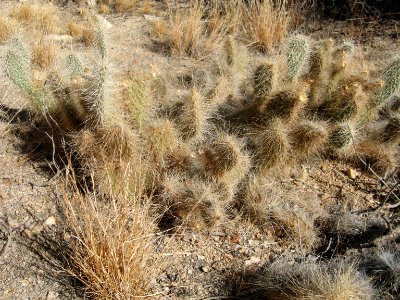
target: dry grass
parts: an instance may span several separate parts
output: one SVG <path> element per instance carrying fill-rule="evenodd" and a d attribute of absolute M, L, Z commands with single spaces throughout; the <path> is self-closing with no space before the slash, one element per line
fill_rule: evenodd
<path fill-rule="evenodd" d="M 16 24 L 10 19 L 6 17 L 0 16 L 0 44 L 5 42 L 12 36 L 15 31 L 15 28 Z"/>
<path fill-rule="evenodd" d="M 37 67 L 43 69 L 47 68 L 48 67 L 52 64 L 57 53 L 57 49 L 55 45 L 53 44 L 54 43 L 41 41 L 32 47 L 32 64 Z"/>
<path fill-rule="evenodd" d="M 169 17 L 168 21 L 156 21 L 153 26 L 156 38 L 162 41 L 173 55 L 182 56 L 186 55 L 198 58 L 206 56 L 223 45 L 223 41 L 227 35 L 238 36 L 244 39 L 257 48 L 263 51 L 271 51 L 274 47 L 282 42 L 288 32 L 290 24 L 290 14 L 294 7 L 290 6 L 286 0 L 280 0 L 275 3 L 271 0 L 266 1 L 250 0 L 252 1 L 237 0 L 226 3 L 222 1 L 215 1 L 211 3 L 203 0 L 191 0 L 189 8 L 170 8 Z"/>
<path fill-rule="evenodd" d="M 41 5 L 23 4 L 15 8 L 11 15 L 16 19 L 21 22 L 26 26 L 33 26 L 37 30 L 41 31 L 45 34 L 56 34 L 60 32 L 60 22 L 57 8 L 52 5 Z"/>
<path fill-rule="evenodd" d="M 114 5 L 115 3 L 115 10 L 118 12 L 123 12 L 130 11 L 134 8 L 136 7 L 137 1 L 138 0 L 115 0 Z"/>
<path fill-rule="evenodd" d="M 106 4 L 101 4 L 98 10 L 99 13 L 102 14 L 107 14 L 111 11 L 110 10 L 109 6 L 105 5 Z"/>
<path fill-rule="evenodd" d="M 218 48 L 222 46 L 224 38 L 229 28 L 229 24 L 232 18 L 229 15 L 222 19 L 215 7 L 210 14 L 210 18 L 204 19 L 207 9 L 205 3 L 200 0 L 192 1 L 189 9 L 174 9 L 170 8 L 169 17 L 168 21 L 155 21 L 153 27 L 155 32 L 155 36 L 166 46 L 168 51 L 173 55 L 180 56 L 191 56 L 197 58 L 203 58 Z M 219 18 L 213 17 L 218 15 Z"/>
<path fill-rule="evenodd" d="M 152 248 L 153 224 L 154 219 L 149 218 L 149 199 L 144 196 L 142 187 L 132 190 L 128 182 L 131 180 L 136 181 L 141 179 L 131 177 L 131 173 L 126 169 L 126 188 L 120 192 L 114 193 L 111 188 L 107 197 L 88 190 L 91 189 L 96 190 L 96 182 L 93 176 L 93 187 L 88 188 L 85 194 L 81 193 L 74 184 L 65 195 L 64 202 L 66 220 L 72 236 L 71 268 L 67 271 L 85 285 L 85 295 L 97 299 L 134 299 L 145 296 L 148 292 L 149 284 L 156 274 L 156 262 Z M 71 173 L 66 176 L 72 182 L 76 182 L 75 176 Z"/>
<path fill-rule="evenodd" d="M 274 1 L 270 0 L 264 1 L 250 0 L 248 7 L 244 9 L 243 24 L 251 44 L 262 51 L 272 51 L 273 48 L 281 43 L 285 37 L 289 29 L 291 19 L 291 13 L 287 0 L 282 0 Z"/>
<path fill-rule="evenodd" d="M 82 36 L 82 31 L 84 30 L 84 26 L 81 25 L 74 22 L 70 22 L 68 25 L 68 31 L 70 35 L 74 37 L 78 37 Z"/>
<path fill-rule="evenodd" d="M 284 245 L 294 245 L 302 251 L 307 251 L 315 247 L 318 241 L 318 233 L 314 225 L 315 220 L 325 214 L 315 194 L 309 193 L 299 196 L 299 190 L 295 189 L 285 189 L 278 186 L 277 182 L 269 181 L 261 176 L 250 178 L 243 194 L 239 200 L 242 204 L 245 215 L 248 216 L 253 223 L 264 229 L 272 230 L 277 237 L 284 240 Z"/>
<path fill-rule="evenodd" d="M 293 264 L 288 261 L 281 259 L 266 268 L 266 269 L 260 277 L 257 284 L 257 288 L 261 297 L 259 299 L 287 300 L 302 299 L 347 300 L 364 299 L 373 299 L 374 293 L 369 281 L 356 271 L 355 265 L 347 261 L 334 260 L 329 263 L 325 263 L 310 261 L 312 260 Z"/>

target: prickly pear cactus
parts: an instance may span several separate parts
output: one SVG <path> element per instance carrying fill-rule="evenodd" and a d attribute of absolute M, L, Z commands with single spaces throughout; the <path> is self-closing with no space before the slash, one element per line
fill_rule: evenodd
<path fill-rule="evenodd" d="M 9 78 L 19 87 L 23 90 L 28 93 L 32 93 L 31 71 L 31 67 L 29 54 L 25 48 L 22 44 L 20 40 L 14 39 L 11 43 L 8 51 L 6 56 L 5 67 L 6 72 Z"/>
<path fill-rule="evenodd" d="M 66 67 L 69 72 L 71 77 L 82 75 L 83 71 L 83 66 L 81 62 L 77 56 L 73 54 L 71 54 L 67 56 L 66 61 Z"/>
<path fill-rule="evenodd" d="M 265 63 L 258 66 L 258 67 L 255 72 L 253 80 L 254 90 L 254 94 L 256 99 L 263 99 L 269 95 L 271 91 L 273 86 L 274 72 L 274 64 Z"/>
<path fill-rule="evenodd" d="M 298 36 L 293 38 L 288 42 L 287 59 L 287 70 L 286 81 L 290 82 L 294 80 L 299 74 L 302 68 L 306 62 L 309 50 L 309 45 L 307 41 L 304 37 Z"/>
<path fill-rule="evenodd" d="M 384 72 L 383 76 L 384 84 L 383 88 L 381 90 L 378 94 L 374 101 L 375 102 L 374 104 L 378 106 L 385 102 L 388 99 L 394 95 L 399 88 L 400 84 L 400 58 L 398 58 L 390 64 Z"/>

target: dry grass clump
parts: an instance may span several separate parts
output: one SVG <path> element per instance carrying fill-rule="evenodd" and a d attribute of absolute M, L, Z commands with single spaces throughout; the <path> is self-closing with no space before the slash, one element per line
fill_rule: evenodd
<path fill-rule="evenodd" d="M 146 198 L 141 187 L 132 190 L 129 182 L 139 180 L 126 171 L 125 176 L 124 188 L 120 192 L 108 191 L 108 196 L 102 196 L 89 190 L 96 190 L 96 181 L 93 177 L 93 186 L 87 188 L 84 194 L 75 186 L 70 187 L 64 198 L 64 210 L 66 218 L 66 223 L 71 234 L 71 252 L 69 257 L 70 265 L 68 273 L 84 284 L 85 295 L 97 299 L 133 299 L 146 296 L 149 290 L 149 284 L 156 274 L 157 270 L 157 261 L 153 251 L 152 238 L 154 227 L 154 220 L 149 216 L 150 199 Z M 77 179 L 70 173 L 66 177 L 73 182 Z"/>
<path fill-rule="evenodd" d="M 286 0 L 274 1 L 270 0 L 266 1 L 251 0 L 251 1 L 236 0 L 227 2 L 219 1 L 210 2 L 202 0 L 192 0 L 188 8 L 171 8 L 167 21 L 158 21 L 154 22 L 153 27 L 156 38 L 165 45 L 172 54 L 180 56 L 186 55 L 201 58 L 209 54 L 223 45 L 224 40 L 227 35 L 239 36 L 247 40 L 256 48 L 263 51 L 270 51 L 282 42 L 289 29 L 291 7 Z"/>
<path fill-rule="evenodd" d="M 27 4 L 23 4 L 14 9 L 12 13 L 12 17 L 23 23 L 26 26 L 32 26 L 36 29 L 46 34 L 55 34 L 59 33 L 60 29 L 60 22 L 57 8 L 52 5 L 41 5 Z"/>
<path fill-rule="evenodd" d="M 10 19 L 6 17 L 0 16 L 0 44 L 6 42 L 14 33 L 16 24 Z"/>
<path fill-rule="evenodd" d="M 32 51 L 31 60 L 32 58 L 32 64 L 37 67 L 42 69 L 46 69 L 47 68 L 52 64 L 57 53 L 57 49 L 55 45 L 53 44 L 54 43 L 41 41 L 33 46 Z"/>
<path fill-rule="evenodd" d="M 122 12 L 131 11 L 137 4 L 137 0 L 115 0 L 114 2 L 115 10 L 118 12 Z"/>
<path fill-rule="evenodd" d="M 309 260 L 301 263 L 291 263 L 287 260 L 281 259 L 266 267 L 263 273 L 258 278 L 255 290 L 260 299 L 283 299 L 287 300 L 302 299 L 346 300 L 365 299 L 373 299 L 374 293 L 369 281 L 360 274 L 352 263 L 346 260 L 333 260 L 327 263 Z"/>
<path fill-rule="evenodd" d="M 69 34 L 73 37 L 81 37 L 83 32 L 85 28 L 85 26 L 78 24 L 74 22 L 70 22 L 68 25 L 68 30 Z"/>
<path fill-rule="evenodd" d="M 239 201 L 245 215 L 249 217 L 252 222 L 266 230 L 271 230 L 288 245 L 295 245 L 301 250 L 309 250 L 317 246 L 318 238 L 318 232 L 314 225 L 316 219 L 324 215 L 324 211 L 315 194 L 300 195 L 298 189 L 286 190 L 278 186 L 278 183 L 273 181 L 268 182 L 265 178 L 252 176 L 241 194 Z"/>
<path fill-rule="evenodd" d="M 282 43 L 290 27 L 291 13 L 288 1 L 284 0 L 273 1 L 271 0 L 264 1 L 252 0 L 248 2 L 247 6 L 242 3 L 243 15 L 242 23 L 247 34 L 247 38 L 251 42 L 253 46 L 264 52 L 268 52 L 272 51 L 274 47 Z"/>
<path fill-rule="evenodd" d="M 99 13 L 102 14 L 108 14 L 110 11 L 110 9 L 108 5 L 102 4 L 101 4 L 98 10 Z"/>
<path fill-rule="evenodd" d="M 388 294 L 395 298 L 400 292 L 400 258 L 399 253 L 394 252 L 390 251 L 384 251 L 384 252 L 368 256 L 361 261 L 358 267 L 367 274 L 372 280 L 378 289 L 382 292 L 382 296 Z"/>
<path fill-rule="evenodd" d="M 203 58 L 222 45 L 229 26 L 221 18 L 216 22 L 212 22 L 208 19 L 204 19 L 207 10 L 205 2 L 200 0 L 192 1 L 189 9 L 171 9 L 168 20 L 155 21 L 153 27 L 157 40 L 166 47 L 167 51 L 176 56 L 191 56 L 197 58 Z"/>

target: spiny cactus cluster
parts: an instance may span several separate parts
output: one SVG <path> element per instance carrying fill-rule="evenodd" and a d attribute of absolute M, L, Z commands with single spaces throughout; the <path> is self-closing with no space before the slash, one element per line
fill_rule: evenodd
<path fill-rule="evenodd" d="M 71 53 L 66 58 L 65 63 L 67 74 L 66 78 L 56 71 L 48 72 L 45 86 L 35 86 L 32 76 L 32 64 L 30 56 L 26 48 L 19 39 L 15 39 L 11 42 L 6 56 L 5 67 L 6 74 L 13 82 L 29 96 L 36 111 L 50 116 L 52 121 L 57 123 L 57 127 L 66 131 L 74 131 L 82 128 L 87 125 L 91 126 L 95 123 L 100 123 L 104 124 L 106 111 L 105 106 L 106 99 L 105 88 L 107 77 L 107 72 L 105 64 L 105 55 L 106 55 L 103 35 L 99 32 L 98 52 L 101 57 L 101 64 L 98 68 L 94 68 L 90 74 L 84 72 L 84 68 L 82 63 L 77 56 Z"/>
<path fill-rule="evenodd" d="M 400 66 L 397 60 L 384 71 L 381 78 L 370 78 L 355 67 L 355 46 L 348 42 L 337 45 L 332 41 L 313 42 L 303 36 L 294 36 L 287 41 L 284 53 L 253 64 L 249 81 L 237 82 L 239 63 L 236 41 L 232 38 L 226 40 L 226 56 L 215 71 L 192 72 L 189 90 L 176 96 L 169 88 L 167 79 L 157 74 L 148 79 L 142 76 L 131 77 L 123 83 L 124 128 L 117 122 L 111 123 L 117 130 L 105 122 L 109 110 L 107 94 L 109 71 L 104 63 L 96 70 L 87 71 L 75 54 L 68 55 L 66 62 L 69 78 L 65 79 L 57 73 L 52 73 L 40 95 L 46 95 L 45 99 L 51 99 L 48 111 L 61 123 L 64 130 L 79 131 L 77 140 L 80 156 L 89 151 L 103 158 L 98 160 L 118 171 L 122 162 L 108 159 L 106 155 L 117 155 L 121 159 L 140 158 L 145 167 L 145 180 L 155 199 L 169 207 L 168 214 L 180 222 L 196 227 L 200 224 L 211 226 L 223 222 L 238 208 L 248 212 L 254 211 L 260 200 L 266 208 L 268 199 L 259 200 L 249 187 L 252 179 L 277 176 L 288 165 L 305 161 L 316 155 L 323 155 L 350 158 L 350 149 L 358 149 L 363 157 L 383 171 L 395 161 L 390 153 L 383 155 L 382 147 L 369 147 L 371 136 L 378 134 L 386 148 L 397 147 L 400 135 L 398 112 L 393 111 L 383 121 L 378 109 L 383 106 L 398 89 Z M 32 97 L 33 89 L 30 76 L 28 56 L 17 43 L 10 48 L 6 63 L 7 73 L 14 82 Z M 309 240 L 313 241 L 312 227 L 305 216 L 316 216 L 296 207 L 289 225 L 295 227 L 294 223 L 300 215 Z M 99 33 L 98 51 L 101 61 L 105 61 L 107 51 L 103 34 Z M 367 109 L 375 122 L 383 123 L 379 130 L 363 120 Z M 109 138 L 117 131 L 118 139 Z M 96 146 L 96 140 L 102 141 L 100 146 Z M 287 210 L 294 210 L 289 204 Z"/>

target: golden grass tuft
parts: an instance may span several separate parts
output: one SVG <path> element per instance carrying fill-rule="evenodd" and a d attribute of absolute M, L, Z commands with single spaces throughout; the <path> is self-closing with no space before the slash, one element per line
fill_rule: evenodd
<path fill-rule="evenodd" d="M 281 259 L 266 267 L 262 275 L 258 276 L 258 281 L 255 285 L 261 299 L 286 300 L 302 299 L 333 300 L 364 300 L 373 299 L 375 293 L 368 279 L 358 272 L 355 265 L 347 260 L 333 260 L 328 263 L 311 261 L 311 259 L 301 263 L 291 263 L 285 259 Z"/>
<path fill-rule="evenodd" d="M 37 30 L 41 31 L 45 34 L 56 34 L 60 32 L 60 22 L 57 8 L 52 5 L 41 5 L 27 4 L 23 4 L 14 9 L 12 13 L 12 17 L 23 23 L 26 26 L 33 26 Z"/>
<path fill-rule="evenodd" d="M 82 33 L 85 28 L 85 27 L 81 25 L 74 22 L 70 22 L 68 25 L 68 30 L 69 34 L 73 37 L 81 37 L 82 35 Z"/>
<path fill-rule="evenodd" d="M 32 54 L 31 56 L 33 65 L 39 68 L 44 69 L 48 68 L 53 62 L 55 57 L 57 53 L 57 49 L 55 45 L 53 44 L 54 43 L 41 41 L 32 47 Z"/>
<path fill-rule="evenodd" d="M 118 12 L 128 12 L 135 8 L 137 4 L 137 0 L 116 0 L 114 1 L 115 9 Z"/>
<path fill-rule="evenodd" d="M 98 10 L 99 13 L 102 14 L 108 14 L 110 11 L 110 9 L 108 5 L 102 4 L 101 4 Z"/>
<path fill-rule="evenodd" d="M 149 213 L 150 201 L 144 194 L 142 185 L 137 185 L 136 189 L 132 190 L 129 182 L 141 179 L 131 175 L 128 169 L 124 171 L 126 187 L 115 193 L 110 187 L 106 197 L 89 190 L 96 190 L 96 179 L 92 176 L 93 186 L 87 189 L 84 194 L 73 184 L 69 189 L 64 198 L 64 209 L 67 225 L 72 237 L 70 254 L 68 258 L 70 262 L 68 273 L 84 284 L 85 295 L 97 299 L 134 299 L 148 295 L 150 282 L 157 274 L 157 260 L 153 248 L 154 218 L 151 218 Z M 69 173 L 67 179 L 76 182 L 73 174 Z"/>
<path fill-rule="evenodd" d="M 312 193 L 300 195 L 300 191 L 296 189 L 287 189 L 279 187 L 279 183 L 273 181 L 269 181 L 262 176 L 257 177 L 252 176 L 245 187 L 240 199 L 239 199 L 244 213 L 251 221 L 262 229 L 272 230 L 276 237 L 284 241 L 287 246 L 295 246 L 302 251 L 307 251 L 317 246 L 318 240 L 318 234 L 317 230 L 314 226 L 314 222 L 325 213 L 316 195 Z"/>
<path fill-rule="evenodd" d="M 155 37 L 163 44 L 172 55 L 181 56 L 189 56 L 197 58 L 201 58 L 207 56 L 214 50 L 221 47 L 223 43 L 224 37 L 227 31 L 227 25 L 223 18 L 215 19 L 214 22 L 210 19 L 204 20 L 207 8 L 204 2 L 200 0 L 191 1 L 189 8 L 181 9 L 170 9 L 168 21 L 155 21 L 153 27 L 155 33 Z"/>
<path fill-rule="evenodd" d="M 12 20 L 6 17 L 0 16 L 0 44 L 5 42 L 14 34 L 16 25 Z"/>
<path fill-rule="evenodd" d="M 248 34 L 248 38 L 252 45 L 261 51 L 268 52 L 272 51 L 274 47 L 282 43 L 289 29 L 291 18 L 289 5 L 287 0 L 282 0 L 274 1 L 270 0 L 264 1 L 250 0 L 248 6 L 244 9 L 243 24 Z"/>

